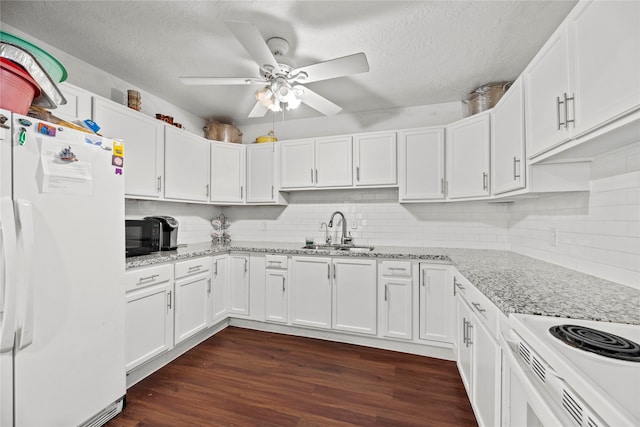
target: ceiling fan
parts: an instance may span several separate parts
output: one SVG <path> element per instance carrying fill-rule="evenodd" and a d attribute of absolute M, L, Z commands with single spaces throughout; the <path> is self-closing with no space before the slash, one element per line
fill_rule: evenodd
<path fill-rule="evenodd" d="M 297 69 L 287 54 L 290 45 L 285 39 L 277 37 L 270 38 L 266 42 L 255 25 L 248 22 L 229 21 L 225 23 L 249 54 L 259 65 L 260 77 L 180 77 L 181 81 L 186 85 L 265 85 L 255 93 L 257 101 L 248 117 L 262 117 L 269 111 L 280 111 L 284 107 L 290 110 L 298 107 L 301 102 L 326 115 L 337 114 L 342 108 L 320 95 L 307 88 L 303 84 L 370 71 L 365 53 L 358 53 L 306 66 Z"/>

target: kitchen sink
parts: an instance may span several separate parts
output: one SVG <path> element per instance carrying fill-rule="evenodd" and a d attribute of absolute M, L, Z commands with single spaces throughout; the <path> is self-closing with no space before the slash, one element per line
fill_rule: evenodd
<path fill-rule="evenodd" d="M 373 250 L 375 247 L 371 246 L 345 245 L 317 244 L 311 245 L 306 245 L 302 247 L 303 249 L 318 250 L 334 250 L 338 251 L 359 252 L 368 252 Z"/>

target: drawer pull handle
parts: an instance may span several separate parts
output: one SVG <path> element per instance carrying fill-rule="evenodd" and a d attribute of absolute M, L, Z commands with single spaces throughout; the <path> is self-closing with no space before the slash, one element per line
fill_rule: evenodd
<path fill-rule="evenodd" d="M 482 308 L 480 303 L 472 302 L 472 304 L 477 311 L 481 313 L 487 312 L 486 311 L 486 309 Z"/>
<path fill-rule="evenodd" d="M 150 276 L 145 277 L 141 277 L 137 285 L 155 281 L 158 276 L 159 278 L 159 274 L 155 274 Z"/>
<path fill-rule="evenodd" d="M 189 267 L 188 271 L 191 272 L 197 271 L 201 269 L 202 267 L 202 265 L 196 265 L 198 266 L 193 266 Z"/>

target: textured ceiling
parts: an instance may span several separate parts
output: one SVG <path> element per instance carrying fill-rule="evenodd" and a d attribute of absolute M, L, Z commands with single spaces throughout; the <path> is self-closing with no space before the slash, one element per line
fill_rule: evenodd
<path fill-rule="evenodd" d="M 0 5 L 0 18 L 3 22 L 199 116 L 232 119 L 237 125 L 271 122 L 271 117 L 251 119 L 246 117 L 253 106 L 255 86 L 185 86 L 177 78 L 182 76 L 258 77 L 258 67 L 223 23 L 230 20 L 254 22 L 265 39 L 276 36 L 286 38 L 292 44 L 289 54 L 299 67 L 359 52 L 367 54 L 371 72 L 308 84 L 311 89 L 339 105 L 348 113 L 458 101 L 477 86 L 493 81 L 511 80 L 516 78 L 574 5 L 575 1 L 125 1 L 2 1 Z M 286 120 L 319 116 L 315 110 L 303 105 L 297 110 L 285 113 Z"/>

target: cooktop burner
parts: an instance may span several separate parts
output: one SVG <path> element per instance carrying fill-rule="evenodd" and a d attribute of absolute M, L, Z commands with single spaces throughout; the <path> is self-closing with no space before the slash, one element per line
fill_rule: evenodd
<path fill-rule="evenodd" d="M 567 344 L 576 348 L 606 357 L 622 360 L 636 362 L 640 362 L 640 346 L 635 342 L 613 334 L 583 326 L 565 324 L 551 327 L 549 331 L 552 335 Z"/>

